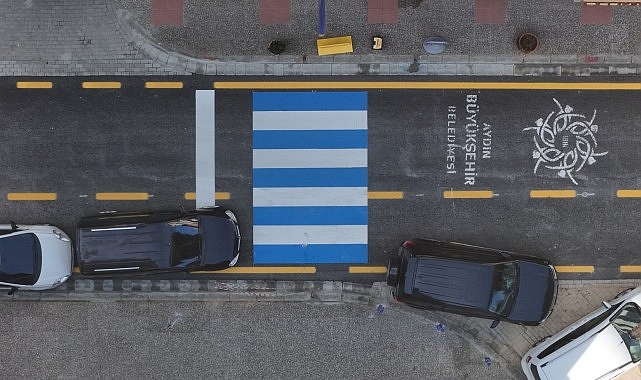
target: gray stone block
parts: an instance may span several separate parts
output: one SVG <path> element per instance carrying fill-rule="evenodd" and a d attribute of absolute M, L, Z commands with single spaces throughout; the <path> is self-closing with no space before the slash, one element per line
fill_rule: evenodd
<path fill-rule="evenodd" d="M 362 74 L 362 65 L 350 63 L 335 63 L 331 65 L 331 75 L 355 75 Z"/>
<path fill-rule="evenodd" d="M 615 63 L 628 63 L 626 64 L 632 63 L 632 56 L 630 55 L 605 55 L 603 61 L 606 63 L 610 63 L 608 64 Z"/>
<path fill-rule="evenodd" d="M 232 301 L 255 301 L 258 299 L 257 298 L 256 294 L 247 292 L 230 292 L 229 295 L 229 300 Z"/>
<path fill-rule="evenodd" d="M 150 280 L 141 280 L 140 283 L 140 290 L 143 292 L 150 292 L 152 289 L 152 281 Z"/>
<path fill-rule="evenodd" d="M 303 72 L 301 73 L 304 75 L 331 75 L 332 73 L 332 69 L 331 64 L 303 64 L 302 67 Z"/>
<path fill-rule="evenodd" d="M 102 280 L 102 290 L 106 292 L 110 292 L 113 291 L 114 287 L 113 280 L 111 279 L 104 279 L 106 280 Z"/>
<path fill-rule="evenodd" d="M 321 283 L 315 283 L 312 293 L 312 297 L 322 302 L 340 302 L 342 297 L 342 283 L 340 282 L 325 281 Z"/>
<path fill-rule="evenodd" d="M 408 64 L 414 62 L 415 56 L 411 55 L 388 55 L 388 62 L 391 63 L 403 63 L 407 62 Z"/>
<path fill-rule="evenodd" d="M 353 303 L 362 304 L 366 305 L 371 304 L 371 299 L 369 296 L 360 294 L 345 293 L 343 294 L 342 295 L 342 301 L 348 303 Z"/>
<path fill-rule="evenodd" d="M 155 288 L 159 290 L 161 292 L 169 292 L 171 289 L 171 281 L 169 280 L 159 280 L 155 282 Z"/>
<path fill-rule="evenodd" d="M 543 64 L 547 63 L 551 63 L 551 56 L 547 55 L 527 54 L 523 56 L 523 62 L 526 63 L 543 63 Z"/>
<path fill-rule="evenodd" d="M 419 62 L 424 63 L 443 63 L 443 55 L 420 55 L 418 59 Z"/>
<path fill-rule="evenodd" d="M 303 63 L 304 61 L 304 57 L 299 55 L 279 55 L 277 60 L 281 63 Z M 313 56 L 309 55 L 311 56 L 306 56 L 306 60 Z"/>
<path fill-rule="evenodd" d="M 303 64 L 284 64 L 283 67 L 283 75 L 302 75 L 303 73 Z"/>
<path fill-rule="evenodd" d="M 442 63 L 466 64 L 470 62 L 469 59 L 469 55 L 443 55 Z"/>
<path fill-rule="evenodd" d="M 327 64 L 335 63 L 334 56 L 324 56 L 310 55 L 305 57 L 306 58 L 301 61 L 302 63 L 311 64 L 322 63 Z"/>
<path fill-rule="evenodd" d="M 496 63 L 497 59 L 496 55 L 470 55 L 469 58 L 469 63 Z"/>
<path fill-rule="evenodd" d="M 427 73 L 431 75 L 456 75 L 457 73 L 457 64 L 428 64 L 427 67 Z"/>
<path fill-rule="evenodd" d="M 253 63 L 247 63 L 245 68 L 246 68 L 245 74 L 249 75 L 264 75 L 265 73 L 265 64 L 263 63 L 251 62 Z"/>
<path fill-rule="evenodd" d="M 575 64 L 579 62 L 579 56 L 577 55 L 552 55 L 550 58 L 551 63 L 556 64 Z"/>
<path fill-rule="evenodd" d="M 513 75 L 514 65 L 510 64 L 501 64 L 497 63 L 493 64 L 487 64 L 477 63 L 472 65 L 472 72 L 476 75 L 490 75 L 494 76 Z"/>
<path fill-rule="evenodd" d="M 292 281 L 277 281 L 275 286 L 277 287 L 275 289 L 278 294 L 287 294 L 296 292 L 296 282 Z"/>
<path fill-rule="evenodd" d="M 93 292 L 94 290 L 94 281 L 89 279 L 76 279 L 74 282 L 74 290 L 77 292 Z"/>
<path fill-rule="evenodd" d="M 621 75 L 636 75 L 638 70 L 636 67 L 629 67 L 615 66 L 611 66 L 610 69 L 610 74 Z"/>
<path fill-rule="evenodd" d="M 134 285 L 132 281 L 133 280 L 122 280 L 121 283 L 121 290 L 124 292 L 128 292 L 132 291 Z M 137 281 L 136 282 L 137 284 Z"/>
<path fill-rule="evenodd" d="M 472 75 L 473 73 L 473 65 L 471 64 L 456 64 L 456 71 L 457 75 Z"/>

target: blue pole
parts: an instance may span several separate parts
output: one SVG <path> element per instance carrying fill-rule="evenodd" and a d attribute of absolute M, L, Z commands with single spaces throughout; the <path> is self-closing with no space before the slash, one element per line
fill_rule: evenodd
<path fill-rule="evenodd" d="M 318 33 L 319 37 L 321 37 L 325 36 L 326 32 L 326 17 L 325 11 L 326 7 L 325 4 L 325 0 L 319 0 L 319 13 L 318 18 L 319 22 L 318 27 Z"/>

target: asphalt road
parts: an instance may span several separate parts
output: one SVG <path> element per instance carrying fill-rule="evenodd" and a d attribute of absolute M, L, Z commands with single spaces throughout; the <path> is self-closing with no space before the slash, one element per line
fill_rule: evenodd
<path fill-rule="evenodd" d="M 588 266 L 587 273 L 560 273 L 563 278 L 612 278 L 639 277 L 638 273 L 623 273 L 620 266 L 640 265 L 637 249 L 641 240 L 638 230 L 641 201 L 622 197 L 620 191 L 640 189 L 638 97 L 635 91 L 530 90 L 368 89 L 368 191 L 399 191 L 403 199 L 369 199 L 369 265 L 382 266 L 403 240 L 415 237 L 435 238 L 522 252 L 546 257 L 559 266 Z M 11 201 L 4 195 L 0 201 L 0 220 L 59 225 L 72 236 L 79 216 L 106 210 L 125 211 L 195 206 L 194 200 L 185 200 L 185 193 L 195 191 L 195 89 L 211 89 L 216 77 L 177 78 L 186 84 L 183 89 L 144 89 L 144 81 L 151 78 L 115 78 L 123 84 L 121 89 L 83 90 L 81 82 L 92 78 L 57 78 L 53 90 L 16 90 L 15 78 L 0 82 L 1 145 L 2 193 L 56 192 L 56 201 Z M 229 192 L 231 199 L 218 202 L 235 210 L 239 217 L 244 243 L 239 266 L 252 266 L 252 92 L 248 90 L 216 90 L 216 191 Z M 382 275 L 349 277 L 343 265 L 320 265 L 316 277 L 355 281 L 382 280 Z M 142 201 L 98 201 L 95 196 L 98 192 L 146 192 L 151 197 Z M 534 191 L 569 191 L 573 196 L 562 198 L 538 198 Z M 450 198 L 459 191 L 472 199 Z"/>
<path fill-rule="evenodd" d="M 486 354 L 460 337 L 446 326 L 443 332 L 438 331 L 435 323 L 417 315 L 393 308 L 378 313 L 370 307 L 351 304 L 325 304 L 279 303 L 153 302 L 13 302 L 0 309 L 0 332 L 3 338 L 3 351 L 0 375 L 1 379 L 48 378 L 82 379 L 86 378 L 119 379 L 219 378 L 224 379 L 325 379 L 330 378 L 353 379 L 389 378 L 420 379 L 508 379 L 513 377 L 501 361 L 491 357 L 489 367 L 485 363 Z"/>

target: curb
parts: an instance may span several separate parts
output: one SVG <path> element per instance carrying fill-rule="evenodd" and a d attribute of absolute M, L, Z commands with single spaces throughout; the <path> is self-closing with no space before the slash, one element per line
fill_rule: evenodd
<path fill-rule="evenodd" d="M 12 295 L 0 294 L 0 302 L 23 301 L 161 301 L 182 301 L 261 302 L 302 302 L 355 303 L 368 305 L 379 304 L 387 305 L 392 295 L 384 282 L 367 285 L 346 282 L 326 281 L 275 281 L 253 280 L 108 280 L 77 279 L 50 291 L 37 292 L 29 291 L 17 291 Z"/>

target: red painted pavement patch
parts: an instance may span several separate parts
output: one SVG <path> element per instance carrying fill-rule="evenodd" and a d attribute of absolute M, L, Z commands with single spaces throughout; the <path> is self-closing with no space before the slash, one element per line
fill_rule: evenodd
<path fill-rule="evenodd" d="M 475 0 L 475 24 L 505 24 L 505 20 L 506 8 L 505 0 Z"/>
<path fill-rule="evenodd" d="M 156 26 L 170 25 L 173 26 L 183 26 L 183 10 L 184 0 L 152 0 L 152 24 Z"/>
<path fill-rule="evenodd" d="M 582 4 L 581 9 L 581 18 L 580 23 L 583 25 L 607 25 L 612 23 L 612 7 L 608 6 L 600 5 L 593 5 L 593 6 Z"/>
<path fill-rule="evenodd" d="M 368 0 L 368 24 L 379 24 L 383 23 L 388 24 L 393 24 L 398 23 L 398 0 Z"/>
<path fill-rule="evenodd" d="M 291 21 L 291 4 L 290 0 L 259 0 L 259 16 L 261 24 L 289 24 Z"/>

